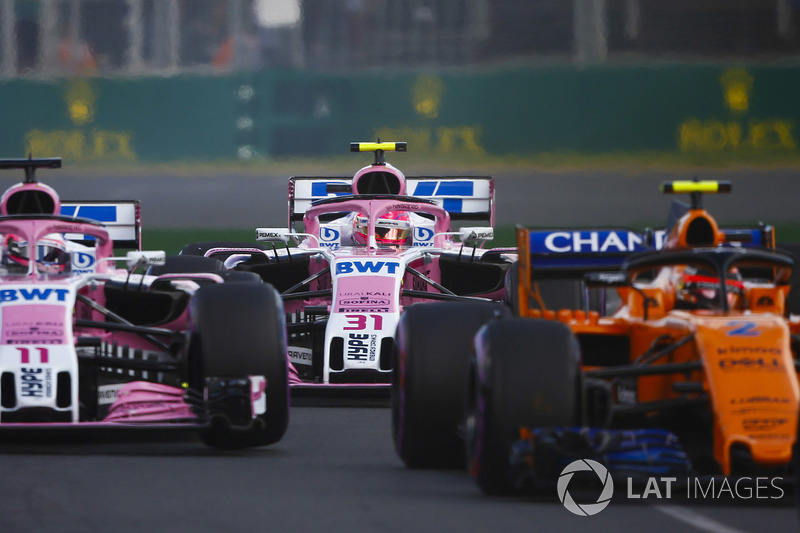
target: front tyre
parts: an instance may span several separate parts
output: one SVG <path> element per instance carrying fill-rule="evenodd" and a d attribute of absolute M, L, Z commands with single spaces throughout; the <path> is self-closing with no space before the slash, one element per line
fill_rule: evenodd
<path fill-rule="evenodd" d="M 205 286 L 197 291 L 192 303 L 192 318 L 194 325 L 190 384 L 194 390 L 203 391 L 203 414 L 208 421 L 208 428 L 202 431 L 203 440 L 210 446 L 221 448 L 241 448 L 267 445 L 279 441 L 287 428 L 289 416 L 289 393 L 285 318 L 281 298 L 270 284 L 234 283 Z M 252 377 L 263 377 L 266 381 L 265 397 L 255 402 L 250 385 L 260 380 Z M 264 413 L 256 411 L 265 407 Z"/>
<path fill-rule="evenodd" d="M 498 316 L 508 316 L 509 310 L 501 304 L 485 302 L 435 302 L 415 304 L 407 308 L 401 316 L 396 333 L 391 393 L 393 441 L 399 457 L 410 468 L 465 468 L 463 437 L 459 431 L 464 415 L 464 393 L 470 352 L 473 336 L 484 323 Z"/>
<path fill-rule="evenodd" d="M 494 495 L 513 493 L 521 487 L 509 460 L 513 442 L 519 438 L 520 428 L 569 427 L 579 425 L 582 395 L 579 348 L 574 335 L 566 325 L 554 321 L 517 318 L 489 323 L 479 331 L 475 338 L 475 356 L 470 365 L 467 405 L 466 449 L 470 474 L 484 493 Z"/>

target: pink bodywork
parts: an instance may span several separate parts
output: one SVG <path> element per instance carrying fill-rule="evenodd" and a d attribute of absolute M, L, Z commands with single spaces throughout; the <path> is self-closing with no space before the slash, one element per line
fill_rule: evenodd
<path fill-rule="evenodd" d="M 76 305 L 74 317 L 68 306 L 72 303 L 66 300 L 64 306 L 29 304 L 2 307 L 2 333 L 0 337 L 1 344 L 42 345 L 50 346 L 69 342 L 74 326 L 69 322 L 75 318 L 100 319 L 100 315 L 86 306 Z M 103 421 L 91 425 L 135 423 L 139 424 L 171 422 L 178 423 L 196 420 L 196 416 L 183 400 L 184 390 L 175 387 L 136 380 L 121 387 L 119 395 Z M 113 245 L 105 229 L 97 226 L 76 221 L 31 218 L 27 219 L 0 221 L 0 234 L 14 234 L 28 242 L 35 243 L 46 235 L 67 233 L 89 235 L 96 238 L 97 274 L 111 274 L 115 272 L 113 262 L 104 259 L 112 257 Z M 29 285 L 33 280 L 45 282 L 41 289 L 29 289 L 41 295 L 48 291 L 64 291 L 63 295 L 68 294 L 75 282 L 75 276 L 41 274 L 37 272 L 37 261 L 30 261 L 26 275 L 6 279 L 2 285 L 7 288 Z M 152 349 L 152 345 L 138 335 L 119 331 L 114 338 L 134 348 Z M 20 347 L 22 362 L 27 363 L 27 358 L 35 358 L 41 364 L 46 364 L 46 348 L 32 348 Z M 78 293 L 90 295 L 102 305 L 104 300 L 101 282 L 98 288 L 82 287 Z M 185 328 L 188 322 L 188 310 L 171 323 L 163 326 Z M 108 339 L 112 333 L 96 330 L 76 330 L 76 332 Z M 220 276 L 212 274 L 190 275 L 215 282 L 222 282 Z M 165 275 L 164 278 L 187 278 L 187 275 Z M 46 426 L 64 426 L 64 423 L 36 424 Z M 2 424 L 13 426 L 22 424 Z"/>

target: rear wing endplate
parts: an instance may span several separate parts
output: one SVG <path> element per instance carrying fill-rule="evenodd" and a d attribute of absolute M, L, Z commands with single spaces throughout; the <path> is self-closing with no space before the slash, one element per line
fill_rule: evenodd
<path fill-rule="evenodd" d="M 490 176 L 418 176 L 406 178 L 406 195 L 420 198 L 432 201 L 446 210 L 453 221 L 483 221 L 494 227 L 494 178 Z M 289 179 L 289 227 L 292 228 L 295 222 L 302 221 L 303 216 L 315 201 L 342 195 L 352 194 L 352 177 L 312 177 L 296 176 Z"/>
<path fill-rule="evenodd" d="M 132 200 L 128 201 L 62 201 L 60 214 L 64 216 L 90 219 L 101 223 L 113 241 L 115 249 L 128 249 L 141 250 L 141 227 L 140 200 Z M 68 234 L 64 237 L 70 240 L 86 244 L 93 240 L 92 236 L 76 234 Z"/>

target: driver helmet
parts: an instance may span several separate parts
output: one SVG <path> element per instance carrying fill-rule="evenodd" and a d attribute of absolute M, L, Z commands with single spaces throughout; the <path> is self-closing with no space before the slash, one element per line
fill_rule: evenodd
<path fill-rule="evenodd" d="M 722 307 L 720 299 L 720 282 L 718 276 L 706 269 L 687 266 L 680 274 L 677 285 L 676 298 L 680 308 L 687 309 L 718 309 Z M 726 281 L 726 292 L 729 309 L 738 309 L 743 301 L 745 291 L 741 276 L 735 268 L 728 273 Z"/>
<path fill-rule="evenodd" d="M 405 244 L 411 230 L 411 225 L 410 218 L 407 212 L 393 211 L 384 214 L 378 218 L 375 224 L 375 238 L 377 243 L 397 246 Z M 368 232 L 369 218 L 362 214 L 357 214 L 354 221 L 354 237 L 359 244 L 367 244 Z"/>
<path fill-rule="evenodd" d="M 36 250 L 37 272 L 48 274 L 55 274 L 67 271 L 70 263 L 70 254 L 65 241 L 57 236 L 52 235 L 41 238 L 37 243 Z M 27 272 L 29 266 L 30 256 L 28 241 L 21 240 L 16 234 L 7 234 L 4 239 L 2 262 L 3 266 L 15 272 Z"/>

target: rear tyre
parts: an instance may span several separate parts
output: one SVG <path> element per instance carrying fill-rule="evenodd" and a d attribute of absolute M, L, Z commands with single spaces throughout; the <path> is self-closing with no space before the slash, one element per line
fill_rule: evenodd
<path fill-rule="evenodd" d="M 566 325 L 554 321 L 513 318 L 489 323 L 476 334 L 474 348 L 475 356 L 470 365 L 467 395 L 466 449 L 470 474 L 484 493 L 498 495 L 513 493 L 521 488 L 509 460 L 512 443 L 519 438 L 519 427 L 571 427 L 579 424 L 582 393 L 579 349 L 574 335 Z"/>
<path fill-rule="evenodd" d="M 465 462 L 463 439 L 458 430 L 464 418 L 464 394 L 470 350 L 474 333 L 486 322 L 496 317 L 509 315 L 508 309 L 503 304 L 476 302 L 418 303 L 407 308 L 401 316 L 396 333 L 391 393 L 393 441 L 399 457 L 409 468 L 464 468 Z"/>
<path fill-rule="evenodd" d="M 287 429 L 289 414 L 289 395 L 285 320 L 281 298 L 270 284 L 233 283 L 206 286 L 199 289 L 192 302 L 192 318 L 195 326 L 192 342 L 192 353 L 195 366 L 190 384 L 194 390 L 205 391 L 206 401 L 204 410 L 209 422 L 208 428 L 202 431 L 203 440 L 210 446 L 221 448 L 240 448 L 267 445 L 279 441 Z M 254 417 L 249 392 L 244 390 L 250 383 L 249 376 L 263 376 L 266 380 L 266 411 Z M 215 401 L 207 401 L 215 396 Z"/>

